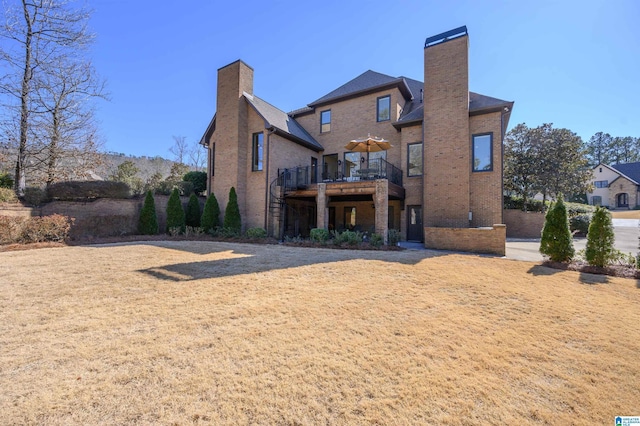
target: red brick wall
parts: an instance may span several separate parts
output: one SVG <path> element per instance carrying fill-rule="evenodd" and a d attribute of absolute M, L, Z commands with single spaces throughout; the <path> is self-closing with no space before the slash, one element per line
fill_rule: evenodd
<path fill-rule="evenodd" d="M 506 250 L 506 225 L 498 224 L 490 228 L 443 228 L 425 227 L 425 247 L 435 249 L 470 252 L 496 254 L 504 257 Z"/>

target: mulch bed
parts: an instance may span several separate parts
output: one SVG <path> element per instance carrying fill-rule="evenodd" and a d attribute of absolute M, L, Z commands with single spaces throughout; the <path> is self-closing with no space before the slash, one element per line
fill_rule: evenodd
<path fill-rule="evenodd" d="M 628 266 L 616 265 L 604 267 L 598 267 L 589 265 L 585 262 L 577 262 L 567 263 L 548 261 L 543 261 L 542 265 L 548 267 L 556 269 L 574 271 L 593 274 L 604 275 L 626 278 L 636 279 L 640 279 L 640 270 Z"/>

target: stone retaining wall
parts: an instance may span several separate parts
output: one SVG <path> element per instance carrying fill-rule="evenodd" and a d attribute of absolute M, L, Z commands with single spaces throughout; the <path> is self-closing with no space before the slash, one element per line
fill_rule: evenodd
<path fill-rule="evenodd" d="M 50 202 L 40 207 L 26 207 L 10 204 L 0 204 L 0 216 L 28 217 L 58 214 L 71 217 L 75 219 L 69 234 L 72 239 L 96 237 L 117 236 L 137 233 L 139 216 L 145 198 L 138 199 L 97 199 L 93 201 L 56 201 Z M 166 209 L 169 197 L 162 195 L 155 195 L 154 197 L 159 228 L 160 232 L 164 232 L 166 225 Z M 180 197 L 184 207 L 188 202 L 188 197 Z M 203 200 L 201 199 L 201 211 L 203 206 Z"/>
<path fill-rule="evenodd" d="M 507 227 L 503 224 L 496 224 L 489 228 L 451 228 L 429 227 L 425 228 L 425 248 L 470 252 L 496 254 L 504 257 L 506 250 L 506 231 Z"/>

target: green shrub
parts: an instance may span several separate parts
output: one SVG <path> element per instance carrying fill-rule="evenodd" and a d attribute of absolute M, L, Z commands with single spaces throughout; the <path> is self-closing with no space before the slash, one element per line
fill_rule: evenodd
<path fill-rule="evenodd" d="M 593 215 L 593 219 L 589 227 L 587 237 L 587 241 L 585 253 L 585 258 L 590 265 L 603 267 L 613 263 L 616 249 L 614 249 L 615 237 L 610 213 L 604 208 L 598 207 Z"/>
<path fill-rule="evenodd" d="M 39 187 L 26 187 L 24 191 L 23 199 L 25 203 L 34 206 L 38 206 L 48 201 L 47 192 L 43 189 Z"/>
<path fill-rule="evenodd" d="M 77 200 L 101 198 L 126 199 L 131 197 L 131 191 L 129 187 L 126 183 L 117 181 L 69 181 L 65 182 L 59 182 L 51 184 L 47 189 L 49 199 L 72 201 Z"/>
<path fill-rule="evenodd" d="M 521 197 L 511 196 L 504 196 L 504 209 L 512 209 L 523 210 L 534 212 L 540 212 L 544 211 L 544 205 L 541 200 L 531 199 L 527 199 L 526 208 L 524 201 Z"/>
<path fill-rule="evenodd" d="M 190 197 L 186 208 L 185 215 L 185 222 L 187 226 L 194 227 L 200 227 L 201 221 L 201 216 L 199 198 L 193 192 Z"/>
<path fill-rule="evenodd" d="M 325 229 L 321 228 L 314 228 L 310 230 L 310 237 L 311 241 L 323 243 L 327 241 L 329 239 L 330 235 L 329 231 Z"/>
<path fill-rule="evenodd" d="M 575 234 L 583 236 L 587 235 L 591 221 L 591 215 L 587 214 L 582 214 L 569 218 L 570 227 L 570 231 Z"/>
<path fill-rule="evenodd" d="M 567 216 L 567 211 L 561 196 L 559 196 L 558 201 L 554 203 L 545 216 L 545 223 L 543 228 L 540 248 L 540 252 L 551 260 L 558 262 L 567 262 L 571 260 L 575 253 Z"/>
<path fill-rule="evenodd" d="M 372 233 L 370 237 L 370 244 L 375 247 L 380 247 L 383 243 L 383 239 L 382 235 L 376 233 Z"/>
<path fill-rule="evenodd" d="M 169 198 L 166 210 L 167 216 L 166 231 L 169 233 L 172 228 L 177 228 L 181 231 L 178 232 L 184 232 L 185 226 L 185 215 L 183 207 L 180 198 L 179 191 L 174 188 Z"/>
<path fill-rule="evenodd" d="M 237 199 L 237 195 L 234 187 L 230 188 L 228 202 L 225 210 L 225 214 L 223 223 L 223 227 L 233 231 L 237 234 L 240 234 L 241 230 L 241 218 L 238 204 Z"/>
<path fill-rule="evenodd" d="M 13 203 L 17 202 L 18 200 L 14 190 L 9 188 L 0 187 L 0 202 Z"/>
<path fill-rule="evenodd" d="M 399 230 L 395 229 L 389 229 L 387 234 L 388 238 L 388 245 L 392 246 L 396 246 L 401 240 L 402 238 L 401 233 Z"/>
<path fill-rule="evenodd" d="M 333 241 L 335 245 L 340 245 L 345 244 L 353 246 L 358 244 L 363 241 L 363 235 L 361 232 L 355 231 L 346 230 L 341 233 L 337 231 L 333 231 Z"/>
<path fill-rule="evenodd" d="M 259 239 L 268 237 L 267 236 L 267 231 L 263 228 L 257 227 L 253 227 L 255 228 L 250 228 L 245 232 L 245 236 L 248 238 Z"/>
<path fill-rule="evenodd" d="M 218 202 L 213 192 L 207 199 L 204 207 L 201 219 L 201 226 L 205 232 L 209 232 L 214 229 L 220 226 L 220 210 Z"/>
<path fill-rule="evenodd" d="M 206 172 L 196 171 L 190 171 L 183 176 L 183 181 L 190 182 L 193 186 L 193 190 L 197 195 L 204 193 L 206 190 L 207 176 Z"/>
<path fill-rule="evenodd" d="M 13 189 L 14 181 L 12 177 L 7 173 L 0 173 L 0 188 L 4 188 Z"/>
<path fill-rule="evenodd" d="M 153 191 L 148 191 L 146 195 L 145 199 L 140 215 L 138 227 L 138 232 L 143 235 L 154 235 L 158 233 L 159 225 L 158 224 L 154 198 L 152 192 Z"/>
<path fill-rule="evenodd" d="M 240 232 L 239 230 L 226 227 L 219 227 L 215 229 L 215 231 L 211 234 L 217 236 L 224 238 L 235 238 L 240 236 Z"/>

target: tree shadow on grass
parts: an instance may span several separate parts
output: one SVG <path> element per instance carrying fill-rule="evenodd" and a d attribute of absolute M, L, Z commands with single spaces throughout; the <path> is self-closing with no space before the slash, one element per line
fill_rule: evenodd
<path fill-rule="evenodd" d="M 609 278 L 607 275 L 590 273 L 571 269 L 570 265 L 554 262 L 552 266 L 540 265 L 536 265 L 529 269 L 527 272 L 536 276 L 550 276 L 565 271 L 579 272 L 579 281 L 584 284 L 594 285 L 595 284 L 605 284 L 609 282 Z M 640 286 L 640 281 L 638 285 Z"/>
<path fill-rule="evenodd" d="M 413 251 L 381 251 L 359 250 L 342 250 L 307 248 L 291 247 L 272 245 L 235 244 L 230 243 L 205 243 L 204 247 L 194 248 L 188 251 L 205 256 L 213 254 L 214 259 L 192 262 L 172 264 L 138 270 L 138 272 L 148 275 L 160 280 L 180 282 L 260 273 L 275 270 L 295 268 L 303 266 L 325 264 L 357 260 L 370 261 L 379 261 L 414 265 L 425 259 L 430 258 L 451 255 L 447 253 L 429 250 Z M 171 249 L 180 249 L 180 245 L 173 244 L 169 245 L 159 244 L 154 242 L 153 245 Z"/>

